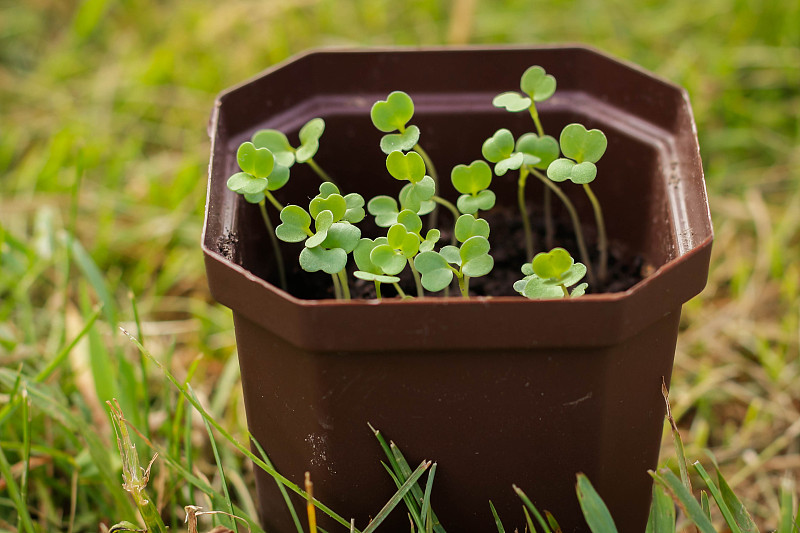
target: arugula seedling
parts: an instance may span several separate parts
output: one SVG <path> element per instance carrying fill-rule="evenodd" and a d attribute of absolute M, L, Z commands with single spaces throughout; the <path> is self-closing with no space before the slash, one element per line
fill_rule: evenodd
<path fill-rule="evenodd" d="M 346 273 L 347 255 L 355 249 L 361 239 L 361 230 L 355 225 L 364 218 L 364 199 L 358 193 L 351 193 L 343 197 L 336 186 L 329 182 L 323 182 L 320 186 L 318 195 L 311 200 L 308 211 L 297 205 L 289 205 L 282 209 L 280 216 L 282 223 L 275 230 L 277 237 L 285 242 L 304 242 L 305 245 L 299 256 L 300 267 L 309 272 L 324 271 L 332 276 L 337 298 L 351 299 Z M 311 229 L 312 218 L 314 222 L 314 232 Z"/>
<path fill-rule="evenodd" d="M 587 268 L 584 264 L 574 261 L 569 252 L 562 248 L 555 248 L 549 252 L 541 252 L 534 257 L 531 263 L 524 264 L 521 269 L 525 277 L 514 283 L 514 289 L 522 295 L 531 299 L 539 299 L 574 298 L 584 295 L 588 284 L 582 283 L 578 285 L 570 292 L 568 288 L 579 282 L 587 274 Z"/>
<path fill-rule="evenodd" d="M 401 297 L 405 298 L 406 296 L 398 284 L 400 278 L 394 275 L 388 275 L 384 269 L 372 261 L 371 256 L 373 250 L 377 247 L 388 244 L 388 237 L 379 237 L 376 239 L 362 238 L 354 250 L 353 255 L 355 261 L 358 269 L 353 273 L 356 278 L 368 281 L 373 281 L 375 285 L 377 299 L 381 300 L 381 283 L 392 283 Z"/>
<path fill-rule="evenodd" d="M 468 165 L 458 165 L 451 170 L 451 181 L 455 189 L 461 194 L 456 203 L 458 209 L 461 213 L 477 215 L 480 210 L 488 211 L 495 205 L 496 195 L 489 189 L 492 179 L 492 172 L 488 165 L 483 160 L 477 160 Z"/>
<path fill-rule="evenodd" d="M 311 169 L 324 181 L 334 182 L 331 178 L 316 162 L 313 158 L 317 153 L 319 146 L 319 141 L 325 129 L 325 121 L 321 118 L 312 118 L 299 131 L 300 146 L 296 148 L 291 146 L 285 134 L 277 130 L 271 129 L 263 129 L 256 132 L 252 137 L 252 141 L 256 148 L 267 148 L 274 154 L 276 163 L 287 169 L 287 180 L 288 178 L 288 169 L 292 167 L 295 162 L 308 164 Z"/>
<path fill-rule="evenodd" d="M 370 113 L 371 119 L 376 128 L 385 133 L 380 143 L 381 150 L 388 155 L 395 151 L 408 152 L 412 150 L 416 151 L 422 158 L 434 183 L 438 186 L 438 174 L 432 160 L 424 149 L 419 145 L 420 131 L 416 125 L 408 125 L 414 114 L 414 103 L 410 96 L 402 91 L 394 91 L 388 95 L 386 100 L 380 100 L 374 103 Z M 437 213 L 434 205 L 431 214 L 431 225 L 436 227 L 437 219 Z"/>
<path fill-rule="evenodd" d="M 464 298 L 469 298 L 469 281 L 471 277 L 478 277 L 488 274 L 494 266 L 494 259 L 489 255 L 490 245 L 488 240 L 489 226 L 485 220 L 477 218 L 470 214 L 462 214 L 456 222 L 455 231 L 456 238 L 462 243 L 460 247 L 450 245 L 443 247 L 438 253 L 432 250 L 419 253 L 414 260 L 414 265 L 421 275 L 421 283 L 425 289 L 434 292 L 442 290 L 449 286 L 454 276 L 457 278 L 460 291 Z"/>
<path fill-rule="evenodd" d="M 561 151 L 565 157 L 557 159 L 550 164 L 547 169 L 547 176 L 552 180 L 558 182 L 569 180 L 574 183 L 582 185 L 592 205 L 598 230 L 598 249 L 600 256 L 598 272 L 598 277 L 601 282 L 605 281 L 607 277 L 608 252 L 607 239 L 603 215 L 599 201 L 589 185 L 596 178 L 597 168 L 595 164 L 605 152 L 607 147 L 607 140 L 603 132 L 598 129 L 587 130 L 582 124 L 573 123 L 566 126 L 562 131 L 560 138 Z"/>

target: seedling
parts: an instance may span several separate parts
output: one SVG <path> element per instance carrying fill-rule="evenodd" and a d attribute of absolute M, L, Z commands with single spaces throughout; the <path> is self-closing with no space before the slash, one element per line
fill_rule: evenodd
<path fill-rule="evenodd" d="M 577 283 L 586 275 L 587 269 L 584 264 L 575 262 L 569 253 L 564 248 L 556 248 L 548 252 L 541 252 L 534 257 L 531 263 L 524 264 L 521 269 L 525 277 L 514 284 L 514 289 L 522 295 L 531 299 L 571 298 L 582 296 L 589 284 L 583 282 L 570 291 L 567 289 Z"/>

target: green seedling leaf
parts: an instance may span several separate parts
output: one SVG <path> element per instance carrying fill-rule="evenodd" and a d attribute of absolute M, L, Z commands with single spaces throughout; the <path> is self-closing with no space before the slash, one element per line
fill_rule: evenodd
<path fill-rule="evenodd" d="M 462 261 L 459 248 L 451 245 L 447 245 L 442 248 L 439 253 L 449 264 L 455 265 L 461 267 Z"/>
<path fill-rule="evenodd" d="M 492 101 L 493 106 L 500 108 L 504 108 L 511 112 L 518 112 L 526 110 L 531 106 L 532 100 L 529 98 L 512 91 L 499 94 Z"/>
<path fill-rule="evenodd" d="M 492 515 L 495 521 L 495 524 L 498 530 L 498 533 L 506 533 L 505 529 L 497 512 L 491 500 L 489 502 Z"/>
<path fill-rule="evenodd" d="M 321 246 L 328 249 L 340 248 L 349 253 L 353 251 L 357 245 L 361 236 L 361 232 L 359 228 L 349 223 L 335 222 L 331 226 L 327 231 L 327 235 Z"/>
<path fill-rule="evenodd" d="M 463 213 L 470 214 L 474 214 L 480 211 L 487 211 L 494 207 L 496 200 L 496 195 L 491 190 L 483 190 L 476 195 L 462 194 L 457 200 L 457 209 Z"/>
<path fill-rule="evenodd" d="M 406 152 L 410 150 L 418 143 L 420 135 L 420 131 L 417 126 L 411 125 L 402 133 L 392 134 L 388 134 L 383 137 L 380 142 L 380 148 L 387 155 L 394 151 L 401 151 Z"/>
<path fill-rule="evenodd" d="M 555 248 L 549 252 L 542 252 L 536 255 L 531 263 L 534 274 L 543 279 L 560 279 L 572 266 L 574 261 L 569 252 L 562 248 Z"/>
<path fill-rule="evenodd" d="M 540 137 L 534 133 L 526 133 L 517 140 L 516 147 L 516 151 L 536 158 L 540 161 L 531 163 L 526 160 L 525 164 L 545 171 L 552 162 L 558 158 L 560 151 L 558 141 L 553 137 L 548 135 Z"/>
<path fill-rule="evenodd" d="M 588 479 L 584 474 L 578 474 L 578 481 L 576 486 L 576 490 L 581 508 L 585 519 L 590 528 L 593 533 L 617 533 L 617 529 L 615 524 L 607 507 Z"/>
<path fill-rule="evenodd" d="M 559 286 L 546 283 L 546 281 L 536 276 L 528 276 L 522 280 L 515 282 L 514 289 L 522 295 L 530 299 L 540 300 L 543 299 L 557 299 L 565 297 L 563 291 Z"/>
<path fill-rule="evenodd" d="M 387 234 L 388 244 L 394 249 L 399 251 L 407 258 L 413 257 L 419 250 L 420 239 L 418 233 L 409 232 L 403 224 L 399 223 L 390 228 Z"/>
<path fill-rule="evenodd" d="M 373 106 L 370 113 L 372 121 L 376 128 L 383 132 L 387 133 L 395 131 L 403 131 L 407 123 L 413 117 L 414 111 L 414 105 L 412 99 L 407 93 L 400 91 L 394 91 L 388 95 L 386 100 L 377 101 Z"/>
<path fill-rule="evenodd" d="M 547 176 L 553 181 L 558 182 L 562 182 L 568 179 L 577 184 L 584 184 L 592 182 L 595 178 L 597 174 L 597 169 L 594 163 L 589 162 L 577 163 L 569 159 L 561 158 L 552 162 L 547 169 Z"/>
<path fill-rule="evenodd" d="M 570 296 L 570 297 L 575 298 L 585 295 L 586 290 L 588 287 L 588 283 L 583 283 L 579 285 L 578 285 L 571 291 Z M 564 284 L 568 287 L 569 285 Z"/>
<path fill-rule="evenodd" d="M 485 159 L 493 163 L 497 163 L 510 157 L 514 151 L 514 139 L 512 133 L 507 129 L 503 128 L 496 131 L 494 135 L 485 141 L 482 146 L 482 154 Z"/>
<path fill-rule="evenodd" d="M 419 253 L 414 259 L 415 268 L 422 274 L 421 281 L 424 288 L 432 292 L 438 292 L 448 286 L 452 281 L 454 274 L 446 259 L 438 253 L 433 251 Z"/>
<path fill-rule="evenodd" d="M 399 213 L 397 222 L 402 225 L 410 232 L 419 235 L 422 229 L 422 222 L 419 216 L 411 210 L 405 209 Z"/>
<path fill-rule="evenodd" d="M 560 138 L 561 151 L 565 156 L 574 160 L 578 163 L 588 162 L 595 163 L 600 159 L 605 152 L 607 147 L 607 140 L 603 132 L 597 129 L 587 130 L 583 125 L 575 123 L 566 126 L 562 131 Z"/>
<path fill-rule="evenodd" d="M 512 488 L 522 501 L 524 505 L 525 514 L 528 519 L 529 526 L 531 533 L 535 532 L 535 529 L 528 515 L 528 510 L 535 516 L 544 533 L 551 533 L 550 529 L 539 511 L 529 498 L 520 488 L 512 484 Z"/>
<path fill-rule="evenodd" d="M 327 210 L 319 212 L 315 218 L 315 225 L 316 233 L 305 241 L 305 246 L 308 248 L 313 248 L 319 246 L 327 237 L 327 233 L 334 221 L 334 214 L 330 211 Z"/>
<path fill-rule="evenodd" d="M 465 214 L 460 216 L 456 222 L 454 231 L 457 240 L 463 243 L 472 237 L 476 236 L 480 236 L 487 239 L 490 233 L 490 227 L 487 221 L 476 217 L 470 214 Z"/>
<path fill-rule="evenodd" d="M 271 173 L 268 178 L 268 182 L 267 189 L 270 191 L 275 191 L 281 189 L 288 181 L 290 177 L 290 170 L 288 167 L 281 165 L 276 162 Z"/>
<path fill-rule="evenodd" d="M 672 499 L 662 486 L 658 484 L 653 484 L 653 495 L 649 518 L 647 524 L 645 533 L 675 533 L 676 520 L 675 507 Z"/>
<path fill-rule="evenodd" d="M 243 196 L 247 202 L 253 204 L 257 204 L 264 200 L 265 196 L 263 192 L 258 193 L 250 194 L 244 194 Z"/>
<path fill-rule="evenodd" d="M 316 272 L 321 270 L 329 274 L 336 274 L 345 268 L 347 260 L 347 254 L 344 250 L 337 248 L 327 250 L 319 246 L 311 248 L 307 247 L 302 250 L 299 257 L 299 261 L 301 268 L 308 272 Z"/>
<path fill-rule="evenodd" d="M 546 74 L 545 70 L 539 66 L 531 66 L 522 74 L 520 86 L 523 92 L 530 96 L 534 101 L 539 102 L 546 100 L 552 96 L 556 89 L 556 80 L 552 75 Z"/>
<path fill-rule="evenodd" d="M 497 163 L 494 170 L 496 175 L 501 176 L 505 174 L 509 170 L 515 170 L 520 168 L 525 162 L 525 158 L 529 156 L 520 152 L 516 152 L 512 156 Z"/>
<path fill-rule="evenodd" d="M 262 193 L 268 186 L 268 180 L 265 178 L 257 178 L 250 174 L 245 172 L 240 172 L 231 176 L 227 182 L 227 187 L 232 191 L 241 194 L 248 194 L 252 195 Z"/>
<path fill-rule="evenodd" d="M 385 274 L 392 275 L 399 274 L 404 268 L 407 262 L 406 258 L 403 253 L 394 249 L 390 244 L 383 244 L 375 247 L 370 254 L 370 259 L 372 263 L 382 270 Z"/>
<path fill-rule="evenodd" d="M 312 158 L 316 153 L 319 147 L 319 140 L 325 129 L 325 121 L 321 118 L 313 118 L 300 129 L 299 135 L 301 146 L 296 149 L 295 156 L 296 160 L 301 163 L 306 162 Z"/>
<path fill-rule="evenodd" d="M 302 207 L 295 205 L 285 206 L 279 215 L 282 222 L 275 230 L 276 236 L 284 242 L 299 242 L 303 241 L 309 237 L 311 233 L 310 227 L 312 218 Z"/>
<path fill-rule="evenodd" d="M 344 197 L 347 209 L 343 217 L 343 219 L 353 224 L 357 223 L 363 220 L 365 216 L 364 204 L 365 204 L 364 198 L 359 193 L 350 193 Z"/>
<path fill-rule="evenodd" d="M 370 273 L 377 274 L 383 274 L 383 271 L 371 261 L 370 254 L 375 247 L 388 244 L 388 241 L 386 237 L 379 237 L 374 240 L 367 238 L 361 238 L 353 251 L 353 256 L 359 270 Z"/>
<path fill-rule="evenodd" d="M 435 228 L 429 230 L 425 237 L 425 239 L 420 243 L 419 250 L 423 252 L 426 251 L 431 251 L 439 240 L 441 235 L 439 230 Z"/>
<path fill-rule="evenodd" d="M 436 184 L 430 176 L 425 176 L 422 180 L 416 183 L 410 183 L 402 189 L 399 196 L 401 205 L 403 209 L 409 209 L 421 215 L 426 213 L 426 207 L 435 194 Z"/>
<path fill-rule="evenodd" d="M 380 227 L 389 227 L 397 222 L 397 217 L 399 213 L 397 202 L 389 196 L 382 195 L 372 198 L 367 205 L 367 209 L 370 214 L 374 216 L 376 225 Z"/>
<path fill-rule="evenodd" d="M 252 136 L 251 141 L 256 148 L 266 148 L 272 152 L 276 163 L 285 167 L 291 167 L 295 161 L 294 149 L 290 144 L 287 138 L 282 132 L 272 129 L 263 129 L 258 131 Z"/>
<path fill-rule="evenodd" d="M 396 283 L 400 281 L 400 277 L 377 274 L 369 272 L 359 271 L 355 271 L 353 274 L 355 277 L 366 281 L 370 281 L 382 283 Z"/>
<path fill-rule="evenodd" d="M 413 151 L 405 154 L 400 151 L 394 151 L 387 156 L 386 165 L 388 171 L 394 178 L 403 181 L 408 181 L 412 183 L 418 183 L 424 178 L 426 169 L 423 159 L 418 153 Z"/>
<path fill-rule="evenodd" d="M 341 194 L 339 189 L 334 183 L 327 181 L 323 181 L 319 186 L 319 192 L 317 196 L 322 198 L 326 198 L 333 194 Z"/>
<path fill-rule="evenodd" d="M 451 180 L 453 185 L 458 192 L 462 194 L 475 195 L 484 190 L 490 187 L 492 179 L 492 173 L 488 164 L 481 160 L 477 160 L 468 165 L 459 164 L 451 172 Z"/>
<path fill-rule="evenodd" d="M 485 237 L 479 236 L 474 236 L 466 240 L 462 245 L 460 249 L 460 256 L 462 260 L 462 271 L 464 275 L 471 277 L 477 277 L 485 275 L 493 268 L 494 261 L 492 257 L 488 255 L 490 248 L 490 243 Z"/>
<path fill-rule="evenodd" d="M 324 197 L 318 196 L 312 199 L 309 205 L 309 212 L 315 220 L 322 211 L 330 211 L 335 222 L 340 220 L 344 217 L 347 210 L 347 204 L 345 198 L 338 193 L 334 193 Z"/>
<path fill-rule="evenodd" d="M 242 171 L 251 175 L 257 178 L 267 178 L 272 171 L 274 164 L 274 156 L 267 148 L 256 148 L 252 142 L 246 142 L 241 144 L 237 152 L 237 161 Z"/>

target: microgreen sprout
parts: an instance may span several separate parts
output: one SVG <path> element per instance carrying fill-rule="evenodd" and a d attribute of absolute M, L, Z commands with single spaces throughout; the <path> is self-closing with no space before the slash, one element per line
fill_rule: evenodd
<path fill-rule="evenodd" d="M 261 129 L 253 135 L 252 142 L 258 148 L 267 148 L 274 154 L 276 163 L 281 166 L 288 168 L 292 167 L 295 162 L 308 164 L 311 169 L 324 181 L 333 181 L 330 177 L 316 162 L 313 158 L 319 149 L 319 141 L 325 129 L 325 121 L 321 118 L 312 118 L 300 130 L 299 135 L 300 145 L 296 148 L 291 145 L 286 137 L 282 132 L 272 129 Z"/>
<path fill-rule="evenodd" d="M 597 168 L 595 164 L 605 152 L 607 147 L 607 140 L 603 132 L 597 129 L 588 130 L 581 124 L 574 123 L 566 126 L 562 131 L 560 138 L 561 151 L 565 157 L 557 159 L 550 164 L 547 170 L 547 175 L 551 180 L 559 182 L 569 180 L 574 183 L 582 185 L 592 205 L 598 230 L 598 250 L 600 254 L 598 277 L 600 281 L 605 281 L 607 276 L 608 248 L 604 220 L 601 207 L 589 184 L 596 178 Z"/>
<path fill-rule="evenodd" d="M 585 265 L 574 261 L 569 252 L 562 248 L 555 248 L 549 252 L 541 252 L 534 257 L 531 263 L 524 264 L 521 269 L 525 277 L 514 283 L 514 289 L 522 295 L 531 299 L 548 299 L 578 297 L 584 294 L 588 284 L 582 283 L 573 288 L 571 292 L 567 289 L 576 284 L 586 275 L 587 269 Z"/>
<path fill-rule="evenodd" d="M 388 95 L 386 100 L 377 101 L 371 109 L 370 116 L 375 127 L 385 133 L 380 143 L 381 150 L 388 155 L 395 151 L 407 152 L 414 149 L 422 158 L 434 183 L 438 185 L 438 174 L 432 161 L 428 154 L 419 144 L 420 130 L 416 125 L 408 125 L 414 114 L 414 103 L 410 96 L 402 91 L 394 91 Z M 437 221 L 435 204 L 431 211 L 431 225 L 436 227 Z"/>

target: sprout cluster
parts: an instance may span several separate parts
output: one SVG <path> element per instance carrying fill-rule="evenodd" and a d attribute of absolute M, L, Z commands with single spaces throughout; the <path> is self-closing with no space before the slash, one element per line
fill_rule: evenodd
<path fill-rule="evenodd" d="M 521 268 L 525 277 L 514 284 L 515 291 L 533 300 L 583 296 L 588 284 L 578 282 L 584 277 L 605 280 L 607 255 L 605 231 L 599 204 L 589 185 L 597 175 L 596 164 L 606 150 L 607 142 L 603 132 L 572 123 L 563 129 L 558 141 L 544 132 L 536 106 L 554 95 L 557 80 L 537 65 L 525 70 L 520 82 L 521 92 L 506 92 L 495 97 L 492 104 L 512 112 L 528 111 L 536 129 L 515 139 L 510 129 L 500 128 L 482 144 L 483 159 L 457 165 L 450 172 L 451 183 L 459 195 L 454 204 L 438 195 L 438 175 L 431 159 L 420 145 L 421 130 L 411 123 L 415 109 L 410 95 L 398 90 L 372 105 L 370 116 L 374 126 L 384 134 L 379 145 L 386 157 L 386 172 L 394 179 L 404 183 L 397 196 L 379 195 L 366 202 L 358 193 L 344 194 L 314 160 L 325 125 L 323 118 L 312 118 L 299 132 L 300 145 L 294 148 L 283 133 L 270 129 L 258 131 L 236 151 L 240 171 L 228 178 L 229 189 L 244 196 L 245 201 L 259 205 L 270 234 L 288 243 L 303 243 L 298 262 L 305 271 L 331 274 L 337 298 L 350 299 L 347 262 L 351 253 L 355 262 L 354 277 L 374 283 L 378 299 L 383 284 L 392 284 L 400 296 L 407 297 L 398 283 L 406 269 L 414 280 L 418 298 L 429 292 L 448 291 L 455 279 L 463 297 L 469 297 L 469 279 L 488 275 L 493 268 L 489 222 L 479 215 L 493 208 L 497 199 L 491 188 L 493 176 L 502 177 L 512 171 L 517 172 L 519 206 L 526 235 L 526 254 L 533 259 Z M 599 267 L 595 277 L 585 247 L 577 212 L 558 184 L 568 180 L 583 186 L 594 208 L 598 230 Z M 296 205 L 282 206 L 272 194 L 287 184 L 294 163 L 308 164 L 321 179 L 318 195 L 311 199 L 307 208 Z M 534 176 L 545 185 L 545 206 L 548 246 L 552 251 L 535 253 L 525 194 L 527 177 Z M 553 193 L 563 202 L 572 220 L 582 262 L 576 262 L 564 248 L 553 248 L 549 201 Z M 450 243 L 439 245 L 443 232 L 437 225 L 439 208 L 449 211 L 453 220 Z M 374 238 L 363 237 L 357 224 L 365 218 L 365 206 L 377 226 L 386 232 Z M 265 209 L 267 201 L 280 211 L 281 224 L 273 230 Z M 278 242 L 272 239 L 280 263 Z"/>

